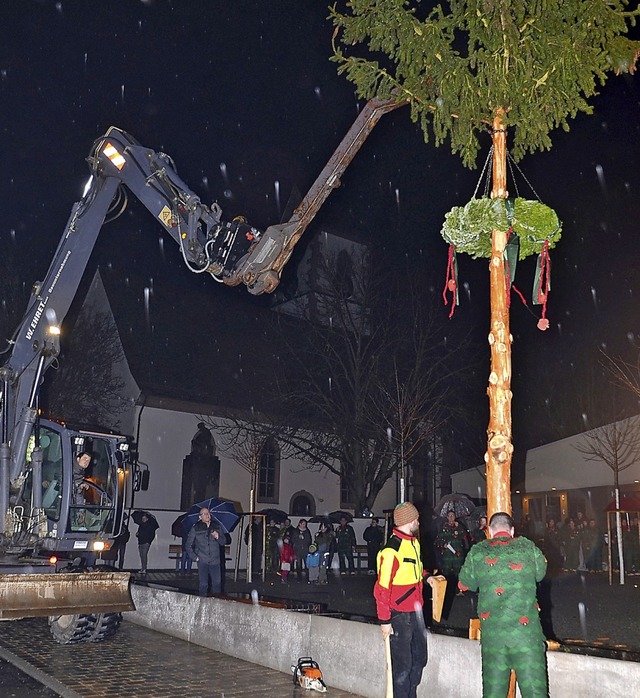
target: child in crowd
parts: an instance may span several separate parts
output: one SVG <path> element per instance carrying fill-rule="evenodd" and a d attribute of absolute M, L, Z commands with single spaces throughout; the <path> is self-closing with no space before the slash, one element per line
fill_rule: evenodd
<path fill-rule="evenodd" d="M 318 584 L 321 559 L 320 552 L 315 544 L 311 544 L 308 549 L 308 553 L 306 557 L 306 564 L 308 571 L 308 584 Z"/>
<path fill-rule="evenodd" d="M 293 547 L 291 544 L 289 535 L 285 535 L 282 541 L 280 552 L 280 561 L 281 583 L 286 584 L 289 573 L 295 560 L 295 556 Z"/>

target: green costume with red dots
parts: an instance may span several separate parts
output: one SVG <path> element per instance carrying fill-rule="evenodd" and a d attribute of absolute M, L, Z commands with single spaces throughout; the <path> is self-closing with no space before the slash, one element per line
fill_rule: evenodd
<path fill-rule="evenodd" d="M 481 624 L 481 637 L 483 692 L 483 698 L 505 698 L 508 690 L 510 670 L 515 670 L 518 684 L 523 698 L 547 698 L 548 692 L 544 636 L 539 619 L 539 610 L 536 599 L 536 583 L 542 580 L 546 572 L 546 561 L 543 554 L 534 543 L 523 537 L 512 538 L 508 533 L 500 532 L 491 539 L 479 542 L 470 550 L 459 575 L 459 587 L 464 590 L 478 591 L 478 613 Z"/>

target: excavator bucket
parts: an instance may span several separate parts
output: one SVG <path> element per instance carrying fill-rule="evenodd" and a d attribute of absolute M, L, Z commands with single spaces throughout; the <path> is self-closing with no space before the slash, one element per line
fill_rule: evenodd
<path fill-rule="evenodd" d="M 116 613 L 135 609 L 130 593 L 130 573 L 118 572 L 80 572 L 82 573 L 20 574 L 0 574 L 0 620 L 39 616 L 52 616 L 77 614 Z"/>

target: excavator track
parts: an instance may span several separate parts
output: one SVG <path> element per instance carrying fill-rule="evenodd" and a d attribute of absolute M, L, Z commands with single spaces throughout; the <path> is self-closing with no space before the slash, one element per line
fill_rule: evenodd
<path fill-rule="evenodd" d="M 116 634 L 122 620 L 122 613 L 102 613 L 100 614 L 79 614 L 55 616 L 49 616 L 49 627 L 54 640 L 59 644 L 75 644 L 87 642 L 101 642 Z"/>
<path fill-rule="evenodd" d="M 121 623 L 123 618 L 121 613 L 105 613 L 92 616 L 93 624 L 93 630 L 88 642 L 101 642 L 108 639 L 116 633 Z"/>

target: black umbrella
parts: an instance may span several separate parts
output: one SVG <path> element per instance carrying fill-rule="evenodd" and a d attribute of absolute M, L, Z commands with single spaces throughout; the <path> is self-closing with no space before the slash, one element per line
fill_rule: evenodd
<path fill-rule="evenodd" d="M 337 511 L 331 512 L 328 516 L 330 522 L 333 523 L 339 524 L 342 518 L 345 518 L 349 524 L 350 523 L 353 522 L 353 515 L 349 513 L 344 511 L 339 510 Z"/>
<path fill-rule="evenodd" d="M 454 493 L 443 496 L 439 501 L 434 508 L 434 512 L 439 516 L 445 518 L 450 511 L 454 512 L 456 518 L 463 518 L 469 515 L 475 510 L 476 506 L 472 500 L 467 495 L 460 493 Z"/>
<path fill-rule="evenodd" d="M 151 524 L 156 529 L 160 527 L 155 516 L 147 511 L 137 510 L 132 513 L 131 517 L 137 525 L 142 525 L 142 517 L 146 516 Z"/>
<path fill-rule="evenodd" d="M 312 517 L 307 521 L 310 523 L 315 524 L 319 524 L 324 523 L 328 525 L 332 523 L 331 522 L 329 516 L 330 515 L 326 515 L 320 516 L 317 515 Z"/>
<path fill-rule="evenodd" d="M 184 523 L 189 514 L 183 513 L 175 519 L 171 526 L 171 532 L 173 536 L 179 537 L 183 537 L 188 531 Z"/>
<path fill-rule="evenodd" d="M 279 525 L 283 523 L 289 516 L 287 513 L 281 510 L 273 508 L 267 508 L 261 510 L 255 513 L 266 515 L 265 516 L 267 524 L 272 520 Z"/>

